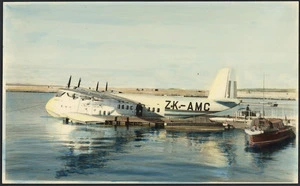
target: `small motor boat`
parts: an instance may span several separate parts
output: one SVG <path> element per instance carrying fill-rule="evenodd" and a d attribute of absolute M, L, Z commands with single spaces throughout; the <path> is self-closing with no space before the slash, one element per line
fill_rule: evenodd
<path fill-rule="evenodd" d="M 291 126 L 284 125 L 283 120 L 279 119 L 271 118 L 273 119 L 260 118 L 256 118 L 251 121 L 249 128 L 245 129 L 246 134 L 250 135 L 249 136 L 249 143 L 251 147 L 262 147 L 266 146 L 286 140 L 286 139 L 295 137 L 295 133 L 293 131 Z"/>

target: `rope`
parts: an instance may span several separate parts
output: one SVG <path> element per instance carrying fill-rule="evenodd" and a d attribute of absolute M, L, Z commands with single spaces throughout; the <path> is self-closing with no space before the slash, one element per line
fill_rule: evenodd
<path fill-rule="evenodd" d="M 7 113 L 11 113 L 12 112 L 24 110 L 29 109 L 40 106 L 45 104 L 45 102 L 41 102 L 41 103 L 36 105 L 25 107 L 12 110 L 8 111 L 5 112 Z"/>

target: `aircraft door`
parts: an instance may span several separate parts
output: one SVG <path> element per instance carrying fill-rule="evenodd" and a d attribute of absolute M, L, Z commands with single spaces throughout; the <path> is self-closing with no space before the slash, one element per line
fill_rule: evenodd
<path fill-rule="evenodd" d="M 141 103 L 140 103 L 136 105 L 136 116 L 142 116 L 143 112 L 143 107 Z"/>

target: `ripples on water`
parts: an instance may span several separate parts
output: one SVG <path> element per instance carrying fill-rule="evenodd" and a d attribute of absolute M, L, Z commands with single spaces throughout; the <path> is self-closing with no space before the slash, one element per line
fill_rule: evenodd
<path fill-rule="evenodd" d="M 27 182 L 52 181 L 50 183 L 68 181 L 78 181 L 86 183 L 91 181 L 100 182 L 149 182 L 153 183 L 160 182 L 270 182 L 296 182 L 298 175 L 298 149 L 297 140 L 292 140 L 266 149 L 256 150 L 249 148 L 247 138 L 243 130 L 235 130 L 220 132 L 190 132 L 172 131 L 150 127 L 115 127 L 99 125 L 67 125 L 56 119 L 48 116 L 44 108 L 46 102 L 53 94 L 15 93 L 7 93 L 6 123 L 5 127 L 6 133 L 3 149 L 5 159 L 5 178 L 14 182 Z"/>

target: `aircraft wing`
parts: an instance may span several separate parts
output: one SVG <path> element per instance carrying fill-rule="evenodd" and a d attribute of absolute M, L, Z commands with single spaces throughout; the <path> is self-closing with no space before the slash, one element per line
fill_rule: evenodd
<path fill-rule="evenodd" d="M 128 99 L 121 97 L 113 93 L 109 92 L 100 92 L 93 90 L 81 88 L 76 88 L 78 89 L 72 89 L 72 91 L 82 95 L 82 96 L 94 98 L 99 99 L 112 99 L 117 100 L 123 102 L 129 102 L 131 103 L 138 104 L 138 102 Z M 64 89 L 67 90 L 69 89 Z"/>
<path fill-rule="evenodd" d="M 66 117 L 75 122 L 86 124 L 89 123 L 105 123 L 106 119 L 104 117 L 88 115 L 87 114 L 75 113 L 68 113 L 67 112 Z"/>
<path fill-rule="evenodd" d="M 125 98 L 118 96 L 118 95 L 107 92 L 103 93 L 105 94 L 105 97 L 112 99 L 113 99 L 123 102 L 128 102 L 136 104 L 140 103 L 135 101 L 134 101 L 130 99 Z"/>

